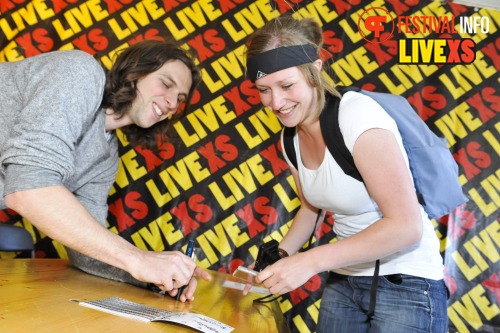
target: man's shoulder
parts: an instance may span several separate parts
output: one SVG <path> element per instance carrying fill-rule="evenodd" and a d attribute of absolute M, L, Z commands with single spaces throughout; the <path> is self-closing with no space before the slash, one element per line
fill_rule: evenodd
<path fill-rule="evenodd" d="M 52 59 L 52 61 L 56 62 L 60 70 L 64 71 L 68 71 L 68 74 L 79 72 L 83 72 L 89 75 L 95 73 L 98 75 L 105 73 L 102 67 L 94 57 L 88 53 L 80 50 L 61 50 L 52 52 L 45 54 Z"/>

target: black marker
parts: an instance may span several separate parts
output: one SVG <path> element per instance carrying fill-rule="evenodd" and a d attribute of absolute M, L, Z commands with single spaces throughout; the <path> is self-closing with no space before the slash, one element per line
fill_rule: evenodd
<path fill-rule="evenodd" d="M 193 240 L 189 240 L 186 251 L 186 255 L 191 258 L 192 258 L 194 247 L 195 242 Z M 184 289 L 184 286 L 178 289 L 178 293 L 176 296 L 176 300 L 180 300 L 180 297 Z"/>

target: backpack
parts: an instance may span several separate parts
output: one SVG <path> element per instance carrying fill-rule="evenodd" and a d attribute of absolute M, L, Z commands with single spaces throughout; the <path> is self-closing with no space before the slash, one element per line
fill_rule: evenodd
<path fill-rule="evenodd" d="M 372 98 L 395 120 L 408 156 L 410 168 L 419 201 L 430 218 L 439 218 L 449 213 L 458 206 L 468 201 L 458 180 L 458 166 L 446 144 L 446 140 L 434 134 L 416 112 L 404 97 L 392 94 L 366 91 L 356 87 L 343 87 L 338 90 L 342 94 L 348 91 L 356 91 Z M 355 166 L 352 156 L 345 145 L 339 125 L 338 119 L 340 98 L 327 94 L 326 99 L 326 107 L 320 115 L 320 126 L 327 148 L 346 175 L 350 176 L 362 182 L 362 178 Z M 293 137 L 295 133 L 295 127 L 290 128 L 284 128 L 283 141 L 285 152 L 292 164 L 297 168 L 297 160 L 293 143 Z"/>

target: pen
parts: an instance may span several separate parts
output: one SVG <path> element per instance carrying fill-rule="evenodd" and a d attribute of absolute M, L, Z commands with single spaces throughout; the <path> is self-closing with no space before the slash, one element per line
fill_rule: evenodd
<path fill-rule="evenodd" d="M 195 242 L 193 240 L 189 240 L 186 251 L 186 255 L 191 258 L 193 253 L 194 247 Z M 180 287 L 176 296 L 176 300 L 180 300 L 180 297 L 184 289 L 184 285 L 183 287 Z"/>

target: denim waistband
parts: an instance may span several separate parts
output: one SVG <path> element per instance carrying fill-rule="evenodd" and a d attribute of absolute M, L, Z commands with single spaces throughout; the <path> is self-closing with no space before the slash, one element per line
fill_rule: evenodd
<path fill-rule="evenodd" d="M 400 284 L 402 281 L 403 274 L 395 274 L 383 275 L 379 277 L 385 277 L 389 282 L 397 284 Z M 329 274 L 329 282 L 331 282 L 343 280 L 347 280 L 351 276 L 345 275 L 340 274 L 330 271 Z M 352 276 L 352 277 L 356 277 L 354 276 Z"/>

